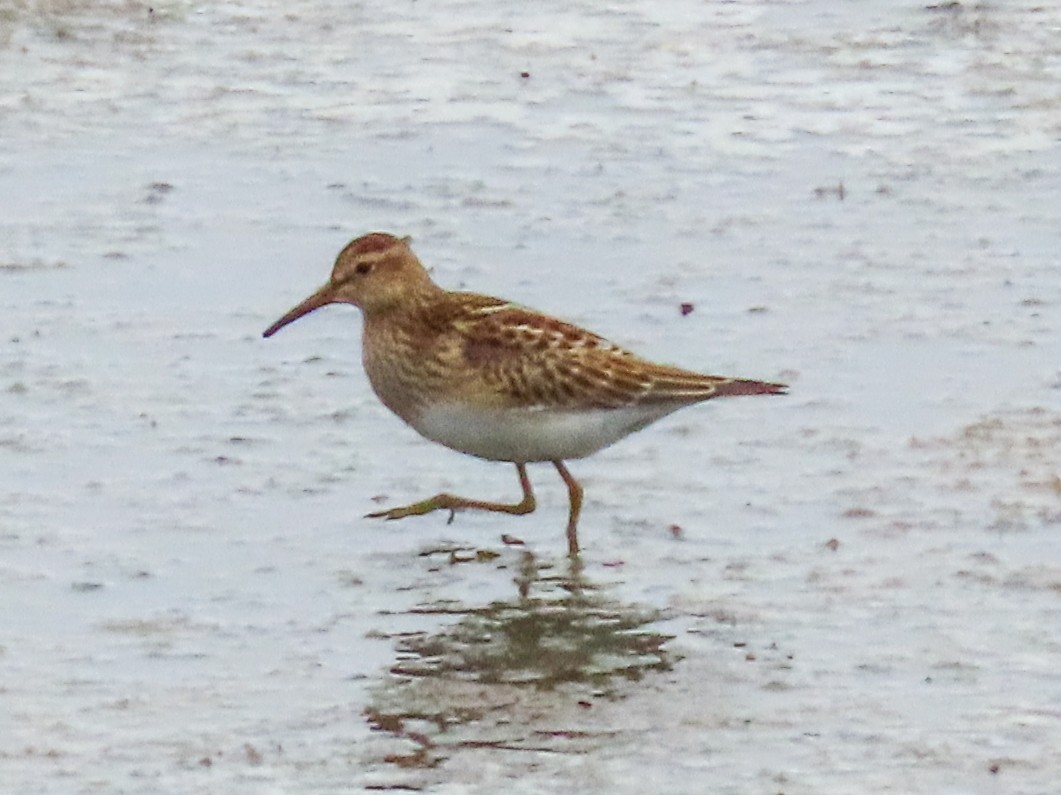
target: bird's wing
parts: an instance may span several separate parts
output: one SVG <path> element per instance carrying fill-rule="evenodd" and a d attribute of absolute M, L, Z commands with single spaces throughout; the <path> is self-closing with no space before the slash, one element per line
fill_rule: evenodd
<path fill-rule="evenodd" d="M 491 393 L 500 405 L 549 408 L 617 408 L 635 405 L 692 403 L 727 394 L 759 394 L 779 391 L 778 385 L 702 374 L 649 362 L 587 330 L 529 309 L 497 299 L 456 293 L 461 308 L 452 315 L 454 335 L 447 345 L 451 359 L 459 359 L 465 373 L 470 368 L 475 374 L 473 388 Z"/>

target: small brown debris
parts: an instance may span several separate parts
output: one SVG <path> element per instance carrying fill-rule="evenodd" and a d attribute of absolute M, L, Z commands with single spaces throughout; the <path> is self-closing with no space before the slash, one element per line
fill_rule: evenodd
<path fill-rule="evenodd" d="M 840 543 L 838 539 L 834 538 L 830 538 L 824 545 L 826 549 L 834 552 L 840 547 Z"/>
<path fill-rule="evenodd" d="M 441 760 L 429 755 L 427 749 L 421 748 L 409 754 L 391 754 L 384 756 L 384 761 L 404 769 L 432 768 L 437 766 Z"/>
<path fill-rule="evenodd" d="M 843 201 L 846 196 L 846 188 L 841 180 L 835 187 L 831 186 L 830 187 L 820 186 L 815 188 L 813 192 L 816 198 L 824 198 L 830 195 L 835 195 L 839 201 Z"/>
<path fill-rule="evenodd" d="M 371 709 L 366 711 L 366 716 L 368 721 L 374 729 L 394 733 L 400 734 L 404 732 L 404 724 L 401 716 L 396 714 L 382 713 Z"/>
<path fill-rule="evenodd" d="M 682 316 L 686 316 L 690 314 L 694 311 L 695 307 L 694 303 L 688 302 L 682 302 L 679 307 Z"/>
<path fill-rule="evenodd" d="M 152 182 L 148 187 L 148 193 L 143 201 L 147 204 L 157 204 L 161 202 L 165 196 L 174 190 L 174 186 L 166 182 Z"/>
<path fill-rule="evenodd" d="M 469 552 L 466 550 L 455 549 L 450 551 L 449 556 L 449 563 L 452 565 L 474 562 L 478 560 L 478 552 Z"/>
<path fill-rule="evenodd" d="M 863 507 L 855 507 L 847 510 L 841 515 L 845 518 L 870 518 L 876 515 L 876 512 L 871 509 Z"/>

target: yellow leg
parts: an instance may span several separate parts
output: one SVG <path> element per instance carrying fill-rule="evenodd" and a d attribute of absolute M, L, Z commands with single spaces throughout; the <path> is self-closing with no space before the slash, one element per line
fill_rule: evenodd
<path fill-rule="evenodd" d="M 450 521 L 457 510 L 472 509 L 521 515 L 533 512 L 536 507 L 536 502 L 524 463 L 516 463 L 524 498 L 519 503 L 511 504 L 468 499 L 447 493 L 441 493 L 419 502 L 404 506 L 367 514 L 367 518 L 379 518 L 394 520 L 411 516 L 422 515 L 438 510 L 451 510 Z"/>
<path fill-rule="evenodd" d="M 579 552 L 579 548 L 577 536 L 577 524 L 582 505 L 583 491 L 582 487 L 571 475 L 561 460 L 556 460 L 552 462 L 567 486 L 569 495 L 569 515 L 567 529 L 567 536 L 570 557 L 576 557 Z"/>

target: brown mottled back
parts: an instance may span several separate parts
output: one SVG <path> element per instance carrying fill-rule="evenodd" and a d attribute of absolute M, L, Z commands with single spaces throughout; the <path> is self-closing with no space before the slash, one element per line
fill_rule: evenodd
<path fill-rule="evenodd" d="M 418 308 L 419 322 L 425 333 L 420 343 L 422 368 L 435 380 L 448 371 L 455 382 L 446 389 L 475 391 L 479 399 L 498 406 L 550 408 L 616 408 L 637 405 L 686 404 L 720 396 L 779 393 L 784 388 L 777 384 L 700 374 L 647 361 L 597 335 L 555 318 L 495 298 L 465 293 L 447 293 L 444 299 Z"/>

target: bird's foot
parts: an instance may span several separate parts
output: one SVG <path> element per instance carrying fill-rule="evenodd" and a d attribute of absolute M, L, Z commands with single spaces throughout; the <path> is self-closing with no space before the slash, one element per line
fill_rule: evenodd
<path fill-rule="evenodd" d="M 367 514 L 365 518 L 379 518 L 389 520 L 396 520 L 411 516 L 424 515 L 439 510 L 450 510 L 450 516 L 447 523 L 452 523 L 456 511 L 469 505 L 472 501 L 449 494 L 441 493 L 430 498 L 404 506 L 397 507 Z"/>
<path fill-rule="evenodd" d="M 365 518 L 380 518 L 388 520 L 394 520 L 412 516 L 424 515 L 439 510 L 450 510 L 448 523 L 452 523 L 456 511 L 466 509 L 483 510 L 518 515 L 529 513 L 535 509 L 535 502 L 533 494 L 526 494 L 522 501 L 515 504 L 499 503 L 469 499 L 446 493 L 440 493 L 430 498 L 408 505 L 370 513 Z"/>

